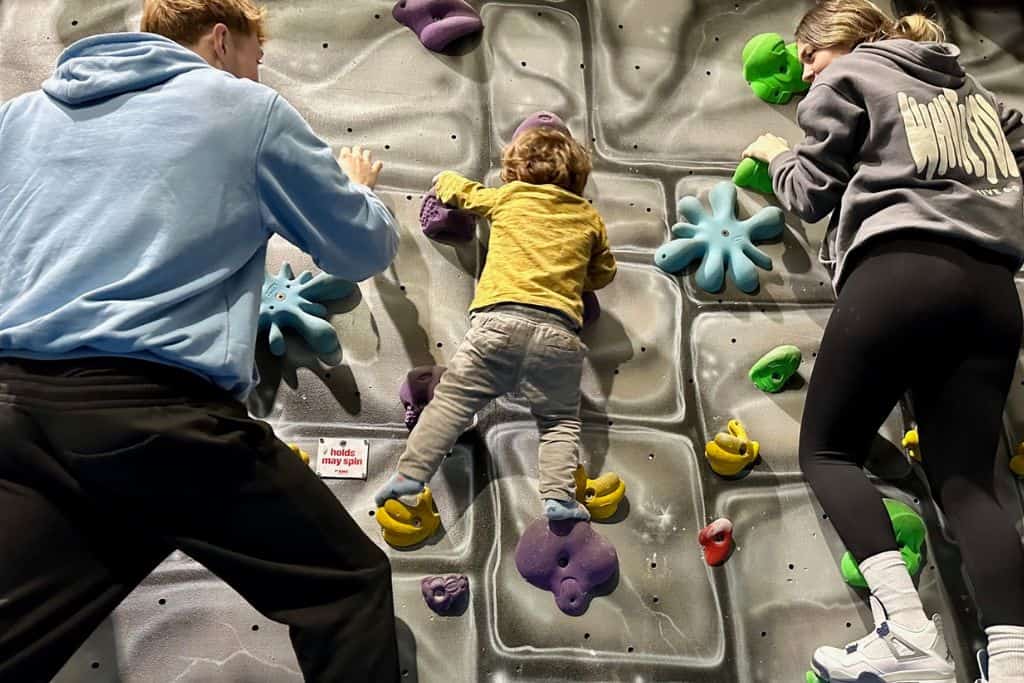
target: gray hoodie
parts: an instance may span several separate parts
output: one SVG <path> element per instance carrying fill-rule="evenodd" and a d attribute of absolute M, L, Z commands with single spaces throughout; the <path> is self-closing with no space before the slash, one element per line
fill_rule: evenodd
<path fill-rule="evenodd" d="M 813 223 L 835 210 L 821 253 L 822 262 L 834 268 L 833 282 L 839 288 L 850 253 L 875 236 L 909 228 L 963 238 L 1008 256 L 1009 261 L 1024 262 L 1024 208 L 1021 175 L 1024 164 L 1024 124 L 1020 113 L 1003 107 L 958 64 L 959 48 L 950 44 L 888 40 L 860 45 L 849 54 L 836 59 L 815 81 L 798 110 L 798 122 L 808 137 L 802 143 L 776 157 L 770 167 L 775 193 L 784 207 Z"/>

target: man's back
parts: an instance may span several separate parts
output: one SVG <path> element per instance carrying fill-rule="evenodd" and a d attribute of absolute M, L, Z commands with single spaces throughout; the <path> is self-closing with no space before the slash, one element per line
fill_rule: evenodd
<path fill-rule="evenodd" d="M 380 202 L 344 177 L 329 151 L 288 104 L 268 88 L 210 67 L 201 57 L 167 39 L 149 34 L 116 34 L 86 39 L 69 48 L 43 92 L 27 94 L 0 109 L 0 228 L 0 267 L 6 276 L 0 281 L 0 355 L 40 358 L 115 355 L 157 361 L 188 368 L 241 396 L 251 385 L 254 339 L 267 238 L 275 231 L 312 254 L 322 268 L 359 281 L 390 263 L 396 240 L 392 220 Z M 353 245 L 352 231 L 364 233 Z"/>

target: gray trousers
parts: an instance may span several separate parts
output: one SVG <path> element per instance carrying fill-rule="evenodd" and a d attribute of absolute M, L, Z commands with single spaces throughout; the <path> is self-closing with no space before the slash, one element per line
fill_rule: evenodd
<path fill-rule="evenodd" d="M 574 471 L 578 463 L 580 386 L 583 362 L 587 350 L 569 319 L 554 312 L 511 304 L 503 304 L 471 315 L 471 326 L 409 438 L 397 469 L 404 475 L 422 481 L 429 480 L 459 437 L 471 424 L 475 414 L 494 398 L 519 389 L 529 402 L 540 432 L 539 457 L 540 497 L 564 500 L 575 500 Z"/>

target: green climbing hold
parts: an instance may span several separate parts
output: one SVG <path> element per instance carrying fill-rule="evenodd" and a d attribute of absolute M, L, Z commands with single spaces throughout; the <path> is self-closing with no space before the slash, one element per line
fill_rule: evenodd
<path fill-rule="evenodd" d="M 782 345 L 771 350 L 755 363 L 748 373 L 749 378 L 757 388 L 768 393 L 776 393 L 782 390 L 784 386 L 794 374 L 802 361 L 802 354 L 798 347 L 791 345 Z"/>
<path fill-rule="evenodd" d="M 787 104 L 795 94 L 800 94 L 807 91 L 811 85 L 803 81 L 803 66 L 799 58 L 795 42 L 788 45 L 778 33 L 764 33 L 755 36 L 748 41 L 742 52 L 743 76 L 757 97 L 771 104 Z"/>
<path fill-rule="evenodd" d="M 763 194 L 770 195 L 774 194 L 772 179 L 769 170 L 769 165 L 762 161 L 748 157 L 742 160 L 733 175 L 733 183 L 738 187 L 750 189 Z"/>
<path fill-rule="evenodd" d="M 805 675 L 805 683 L 826 683 L 820 679 L 815 672 L 811 671 L 807 671 Z"/>
<path fill-rule="evenodd" d="M 925 539 L 926 529 L 924 521 L 912 508 L 901 502 L 884 498 L 884 503 L 891 520 L 900 552 L 909 572 L 912 576 L 917 574 L 923 566 L 922 547 Z M 841 562 L 841 573 L 845 581 L 853 587 L 866 589 L 867 585 L 851 553 L 845 552 Z"/>

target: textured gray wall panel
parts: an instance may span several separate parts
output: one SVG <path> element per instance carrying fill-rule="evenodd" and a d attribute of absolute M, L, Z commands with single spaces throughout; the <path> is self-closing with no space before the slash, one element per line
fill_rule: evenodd
<path fill-rule="evenodd" d="M 329 309 L 342 346 L 334 358 L 318 358 L 293 336 L 283 359 L 258 353 L 264 383 L 251 398 L 250 409 L 272 423 L 281 437 L 314 453 L 320 438 L 370 439 L 372 448 L 367 482 L 327 482 L 355 519 L 392 557 L 403 670 L 407 681 L 800 681 L 814 647 L 858 638 L 871 624 L 863 595 L 842 583 L 837 568 L 843 547 L 799 476 L 796 455 L 806 385 L 834 296 L 816 256 L 827 223 L 808 225 L 789 215 L 782 240 L 762 246 L 775 262 L 752 297 L 731 285 L 713 295 L 696 288 L 692 270 L 670 277 L 653 266 L 654 251 L 668 239 L 680 196 L 706 193 L 730 174 L 743 147 L 765 129 L 796 141 L 795 104 L 774 108 L 756 101 L 741 77 L 738 55 L 749 35 L 763 31 L 790 32 L 809 2 L 777 0 L 474 0 L 488 28 L 453 56 L 432 55 L 390 17 L 391 0 L 272 0 L 264 81 L 287 97 L 333 147 L 367 145 L 387 164 L 380 193 L 403 224 L 402 245 L 393 266 Z M 433 481 L 444 533 L 417 551 L 384 547 L 372 513 L 372 492 L 391 471 L 406 439 L 397 387 L 413 365 L 448 362 L 469 325 L 465 313 L 486 255 L 488 228 L 481 220 L 478 240 L 461 247 L 430 242 L 417 229 L 419 205 L 434 173 L 447 167 L 496 184 L 501 148 L 523 116 L 541 108 L 556 110 L 594 151 L 595 171 L 585 194 L 603 214 L 620 268 L 618 280 L 600 294 L 604 317 L 583 335 L 591 351 L 584 372 L 582 457 L 591 473 L 617 471 L 627 482 L 627 501 L 612 522 L 595 525 L 617 548 L 621 564 L 619 584 L 578 619 L 559 613 L 551 595 L 524 583 L 513 567 L 517 537 L 538 512 L 536 429 L 521 398 L 508 397 L 481 411 L 479 429 L 462 439 Z M 58 676 L 59 683 L 268 682 L 301 680 L 284 627 L 267 621 L 206 570 L 178 552 L 166 560 L 95 633 Z M 63 48 L 87 34 L 136 29 L 141 9 L 137 0 L 0 0 L 0 100 L 39 86 Z M 911 420 L 898 406 L 881 430 L 871 469 L 885 492 L 919 508 L 929 525 L 928 564 L 920 580 L 926 606 L 944 615 L 963 683 L 973 681 L 972 651 L 981 641 L 970 591 L 961 574 L 959 553 L 917 472 L 911 473 L 895 446 Z M 970 71 L 1011 105 L 1024 106 L 1024 11 L 1009 2 L 974 2 L 966 12 L 940 0 L 938 10 Z M 703 445 L 734 416 L 762 443 L 763 461 L 742 480 L 723 480 L 709 471 Z M 780 395 L 761 394 L 745 376 L 759 355 L 781 343 L 795 343 L 805 352 L 799 380 Z M 428 611 L 418 591 L 421 576 L 451 572 L 470 576 L 471 602 L 464 616 L 441 618 Z M 707 569 L 696 541 L 698 529 L 721 514 L 736 522 L 737 551 L 723 568 Z M 1004 474 L 1013 443 L 1024 436 L 1024 359 L 1013 382 L 999 466 Z M 276 237 L 268 251 L 268 270 L 314 268 L 310 258 Z M 999 497 L 1020 522 L 1020 495 L 1015 480 L 1001 474 Z M 770 201 L 740 190 L 737 216 L 748 217 Z M 898 0 L 908 10 L 919 0 Z"/>

